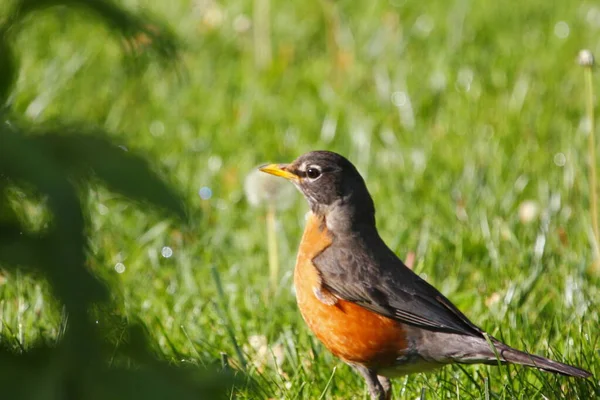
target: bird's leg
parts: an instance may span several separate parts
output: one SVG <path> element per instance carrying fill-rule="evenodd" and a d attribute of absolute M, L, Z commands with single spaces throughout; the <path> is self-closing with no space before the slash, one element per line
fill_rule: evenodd
<path fill-rule="evenodd" d="M 386 393 L 381 383 L 378 379 L 377 373 L 374 371 L 362 365 L 356 364 L 350 364 L 365 380 L 367 384 L 371 398 L 371 400 L 387 400 Z"/>
<path fill-rule="evenodd" d="M 384 391 L 385 395 L 385 400 L 391 400 L 392 391 L 392 387 L 391 380 L 387 377 L 383 377 L 385 376 L 378 375 L 377 378 L 381 385 Z"/>

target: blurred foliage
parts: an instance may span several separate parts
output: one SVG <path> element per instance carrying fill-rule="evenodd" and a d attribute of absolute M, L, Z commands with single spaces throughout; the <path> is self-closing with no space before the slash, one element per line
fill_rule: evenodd
<path fill-rule="evenodd" d="M 158 23 L 131 13 L 109 1 L 91 0 L 23 0 L 14 2 L 12 11 L 0 29 L 0 100 L 3 104 L 0 132 L 0 265 L 7 270 L 24 269 L 47 278 L 56 297 L 63 304 L 67 319 L 66 328 L 58 343 L 40 343 L 13 351 L 4 339 L 4 349 L 0 350 L 0 383 L 3 398 L 18 399 L 111 399 L 212 398 L 230 392 L 234 381 L 230 374 L 209 368 L 184 368 L 172 366 L 155 356 L 143 326 L 108 318 L 100 324 L 91 321 L 91 306 L 105 304 L 109 299 L 107 288 L 86 265 L 88 246 L 85 212 L 82 205 L 81 188 L 93 181 L 130 199 L 158 207 L 185 220 L 184 208 L 180 198 L 150 167 L 144 159 L 111 142 L 108 132 L 85 125 L 76 126 L 56 121 L 39 125 L 28 123 L 10 107 L 9 97 L 18 74 L 18 63 L 13 46 L 14 38 L 27 19 L 34 19 L 40 14 L 32 13 L 44 8 L 61 6 L 80 10 L 82 17 L 96 17 L 124 38 L 125 50 L 130 55 L 139 55 L 137 49 L 126 43 L 141 35 L 147 38 L 144 54 L 153 53 L 166 62 L 176 59 L 178 46 L 174 36 Z M 20 191 L 42 204 L 48 216 L 46 223 L 33 230 L 16 210 L 14 191 Z"/>
<path fill-rule="evenodd" d="M 150 20 L 146 33 L 125 35 L 106 26 L 96 12 L 80 7 L 58 7 L 33 12 L 10 28 L 7 41 L 17 56 L 19 78 L 8 93 L 12 121 L 89 121 L 114 134 L 113 143 L 144 151 L 184 197 L 189 219 L 186 226 L 132 203 L 103 186 L 98 178 L 80 190 L 89 240 L 86 265 L 110 287 L 111 302 L 105 308 L 144 322 L 159 358 L 187 366 L 217 359 L 225 352 L 231 365 L 244 365 L 262 393 L 237 389 L 234 398 L 344 399 L 367 396 L 362 379 L 320 346 L 298 313 L 290 280 L 307 207 L 297 192 L 291 209 L 276 214 L 282 276 L 277 294 L 264 290 L 268 280 L 264 212 L 248 205 L 242 189 L 246 175 L 259 163 L 289 161 L 308 150 L 327 149 L 347 155 L 364 175 L 377 206 L 379 232 L 399 256 L 415 253 L 414 267 L 480 326 L 512 345 L 599 372 L 600 279 L 587 273 L 590 259 L 586 137 L 583 110 L 583 75 L 573 58 L 583 46 L 600 55 L 600 7 L 592 2 L 502 1 L 498 2 L 393 0 L 388 2 L 329 1 L 319 2 L 272 2 L 272 66 L 258 72 L 254 60 L 253 2 L 192 0 L 113 0 L 136 10 L 145 8 L 169 23 L 186 48 L 174 53 L 178 64 L 164 63 L 148 36 L 166 29 Z M 395 383 L 395 398 L 418 398 L 425 388 L 427 398 L 476 398 L 598 398 L 598 385 L 524 369 L 472 366 L 410 376 Z M 58 301 L 47 295 L 50 285 L 33 274 L 9 271 L 0 276 L 0 336 L 12 350 L 62 338 L 65 318 Z M 53 220 L 43 196 L 24 184 L 7 188 L 25 232 L 45 232 Z M 103 310 L 97 324 L 115 349 L 125 321 L 107 321 Z M 2 22 L 16 1 L 0 1 Z M 185 81 L 177 82 L 172 66 L 184 66 Z M 127 354 L 117 354 L 112 365 L 127 366 Z M 523 219 L 521 211 L 529 203 L 534 216 Z"/>

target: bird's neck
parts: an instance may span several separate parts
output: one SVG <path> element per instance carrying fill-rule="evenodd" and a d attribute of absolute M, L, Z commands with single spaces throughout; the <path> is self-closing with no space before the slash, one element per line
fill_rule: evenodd
<path fill-rule="evenodd" d="M 352 201 L 347 201 L 350 199 L 342 199 L 330 205 L 326 206 L 322 205 L 312 208 L 312 212 L 318 217 L 323 218 L 329 231 L 335 235 L 337 233 L 350 233 L 358 230 L 363 231 L 372 229 L 376 230 L 375 219 L 375 212 L 372 200 L 369 198 L 362 201 L 357 201 L 360 199 L 352 199 Z"/>

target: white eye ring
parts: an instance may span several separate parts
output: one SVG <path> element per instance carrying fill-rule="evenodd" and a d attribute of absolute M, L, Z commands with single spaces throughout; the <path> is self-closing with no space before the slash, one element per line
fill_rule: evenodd
<path fill-rule="evenodd" d="M 321 171 L 319 167 L 315 166 L 309 166 L 306 170 L 306 175 L 309 179 L 314 180 L 318 179 L 321 175 Z"/>

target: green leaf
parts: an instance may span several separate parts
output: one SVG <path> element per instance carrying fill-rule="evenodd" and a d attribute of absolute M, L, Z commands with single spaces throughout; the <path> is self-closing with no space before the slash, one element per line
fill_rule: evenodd
<path fill-rule="evenodd" d="M 14 266 L 24 268 L 32 268 L 43 272 L 46 268 L 44 266 L 44 256 L 47 250 L 45 241 L 39 237 L 25 233 L 25 229 L 15 224 L 0 223 L 0 264 L 6 267 Z"/>
<path fill-rule="evenodd" d="M 15 3 L 13 16 L 9 21 L 9 26 L 17 23 L 35 11 L 60 6 L 87 12 L 96 17 L 112 31 L 123 37 L 131 44 L 137 39 L 144 37 L 144 48 L 156 53 L 162 60 L 169 63 L 176 60 L 179 50 L 179 44 L 175 34 L 165 26 L 145 15 L 131 13 L 112 1 L 106 0 L 19 0 Z M 129 48 L 133 48 L 132 44 Z"/>
<path fill-rule="evenodd" d="M 112 143 L 97 131 L 91 134 L 70 134 L 50 132 L 45 134 L 33 136 L 33 140 L 48 151 L 59 165 L 71 176 L 81 179 L 89 179 L 91 173 L 105 184 L 107 188 L 137 201 L 147 202 L 164 209 L 184 219 L 185 215 L 182 199 L 153 172 L 146 160 Z M 76 128 L 66 128 L 61 131 L 74 132 Z"/>
<path fill-rule="evenodd" d="M 122 366 L 108 367 L 102 358 L 92 357 L 82 366 L 73 363 L 73 354 L 62 345 L 55 348 L 44 346 L 37 346 L 22 354 L 15 354 L 8 350 L 0 349 L 0 385 L 2 389 L 2 398 L 13 399 L 43 400 L 72 398 L 94 400 L 117 399 L 226 399 L 235 380 L 230 374 L 220 373 L 197 367 L 181 368 L 159 361 L 151 365 L 137 365 L 132 368 Z"/>
<path fill-rule="evenodd" d="M 106 299 L 106 290 L 85 266 L 85 255 L 87 247 L 87 240 L 84 234 L 84 220 L 76 189 L 54 159 L 54 155 L 38 142 L 3 124 L 0 128 L 0 174 L 14 184 L 27 186 L 45 196 L 47 204 L 53 218 L 50 227 L 37 237 L 25 236 L 16 224 L 3 226 L 2 240 L 4 245 L 13 246 L 17 249 L 21 249 L 24 262 L 31 256 L 24 253 L 33 251 L 38 258 L 38 263 L 28 266 L 38 268 L 48 277 L 56 294 L 64 303 L 70 312 L 81 316 L 85 314 L 87 307 L 93 302 Z M 6 253 L 11 255 L 13 263 L 18 261 L 18 254 Z"/>
<path fill-rule="evenodd" d="M 17 74 L 17 64 L 15 56 L 7 40 L 7 35 L 5 30 L 0 30 L 0 106 L 5 105 L 8 98 L 15 83 Z"/>
<path fill-rule="evenodd" d="M 167 363 L 157 358 L 152 350 L 149 340 L 150 336 L 145 325 L 139 321 L 124 326 L 124 330 L 119 335 L 120 340 L 112 352 L 125 357 L 126 360 L 134 360 L 139 368 L 137 370 L 138 374 L 133 374 L 128 370 L 120 368 L 107 370 L 107 380 L 102 387 L 98 387 L 97 392 L 108 390 L 112 391 L 108 396 L 96 398 L 157 398 L 192 398 L 199 395 L 209 398 L 221 398 L 230 391 L 233 384 L 244 385 L 240 379 L 236 379 L 230 372 L 224 371 L 220 372 L 191 364 L 187 366 L 175 366 Z M 136 386 L 138 380 L 145 381 L 143 393 Z M 118 372 L 122 379 L 120 380 L 111 375 Z M 248 386 L 252 383 L 244 383 Z"/>

